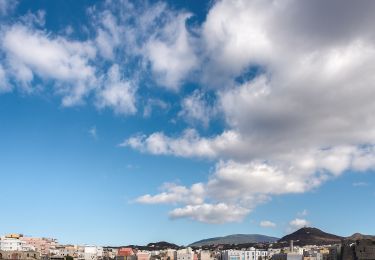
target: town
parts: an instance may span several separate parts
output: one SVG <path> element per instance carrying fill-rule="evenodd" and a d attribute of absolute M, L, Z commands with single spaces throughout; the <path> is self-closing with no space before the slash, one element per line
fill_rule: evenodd
<path fill-rule="evenodd" d="M 53 238 L 45 238 L 25 236 L 21 234 L 8 234 L 0 237 L 0 259 L 17 260 L 103 260 L 111 259 L 116 260 L 363 260 L 375 259 L 375 240 L 373 236 L 368 236 L 357 234 L 347 238 L 343 238 L 323 232 L 317 229 L 305 227 L 275 242 L 263 242 L 243 244 L 210 244 L 199 246 L 192 245 L 185 247 L 163 242 L 153 243 L 146 246 L 129 246 L 119 247 L 88 245 L 64 245 L 59 243 L 57 239 Z M 293 240 L 285 241 L 290 238 L 300 238 L 297 240 Z"/>

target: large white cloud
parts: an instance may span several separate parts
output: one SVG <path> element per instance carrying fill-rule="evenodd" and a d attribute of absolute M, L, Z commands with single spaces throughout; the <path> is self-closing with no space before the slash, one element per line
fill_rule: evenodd
<path fill-rule="evenodd" d="M 348 170 L 365 171 L 374 168 L 375 120 L 374 89 L 375 35 L 371 27 L 372 13 L 375 9 L 373 1 L 363 1 L 359 4 L 349 1 L 273 1 L 241 1 L 223 0 L 216 3 L 209 12 L 201 30 L 205 59 L 201 82 L 217 87 L 218 107 L 226 123 L 226 128 L 220 135 L 203 137 L 191 129 L 177 137 L 158 132 L 147 136 L 134 136 L 123 142 L 127 146 L 154 154 L 167 154 L 185 157 L 201 157 L 220 160 L 215 170 L 205 184 L 204 205 L 222 203 L 236 207 L 247 208 L 248 212 L 265 199 L 280 194 L 305 192 L 316 188 L 329 179 L 336 178 Z M 187 204 L 180 215 L 201 221 L 207 221 L 199 216 L 199 207 Z M 232 80 L 252 68 L 261 72 L 239 85 Z M 227 221 L 234 221 L 229 216 Z"/>
<path fill-rule="evenodd" d="M 63 104 L 68 106 L 81 102 L 83 97 L 89 92 L 96 80 L 95 73 L 95 68 L 90 64 L 90 60 L 95 57 L 96 51 L 90 42 L 69 41 L 61 37 L 51 37 L 43 31 L 32 29 L 20 24 L 16 24 L 12 26 L 4 29 L 2 40 L 2 47 L 6 57 L 5 62 L 9 72 L 24 90 L 29 92 L 33 91 L 33 80 L 37 77 L 43 80 L 54 80 L 57 93 L 63 94 Z"/>

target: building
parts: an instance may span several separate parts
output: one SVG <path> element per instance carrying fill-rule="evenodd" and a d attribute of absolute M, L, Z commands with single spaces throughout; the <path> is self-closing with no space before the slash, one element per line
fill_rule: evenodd
<path fill-rule="evenodd" d="M 268 252 L 264 250 L 259 250 L 254 248 L 250 248 L 250 250 L 226 250 L 222 252 L 222 260 L 252 260 L 267 259 L 268 255 Z"/>
<path fill-rule="evenodd" d="M 163 255 L 162 260 L 177 260 L 177 250 L 173 249 L 168 249 L 163 251 Z"/>
<path fill-rule="evenodd" d="M 19 239 L 34 247 L 36 251 L 40 252 L 41 256 L 47 256 L 51 255 L 51 250 L 55 249 L 57 244 L 58 244 L 57 239 L 49 238 L 45 238 L 25 237 L 20 237 Z"/>
<path fill-rule="evenodd" d="M 0 250 L 3 251 L 35 251 L 35 247 L 32 246 L 23 241 L 17 238 L 2 237 L 0 241 Z"/>
<path fill-rule="evenodd" d="M 303 254 L 293 253 L 281 253 L 279 254 L 275 254 L 272 256 L 272 260 L 303 260 Z"/>
<path fill-rule="evenodd" d="M 107 248 L 103 248 L 103 259 L 115 259 L 117 254 L 118 250 L 114 248 L 106 247 Z"/>
<path fill-rule="evenodd" d="M 321 253 L 317 252 L 309 252 L 307 251 L 304 253 L 303 260 L 323 260 L 323 255 Z"/>
<path fill-rule="evenodd" d="M 198 260 L 214 260 L 214 256 L 213 252 L 212 252 L 208 250 L 201 250 L 198 254 Z"/>
<path fill-rule="evenodd" d="M 137 259 L 138 260 L 150 260 L 151 255 L 150 252 L 146 251 L 138 251 L 136 255 Z"/>
<path fill-rule="evenodd" d="M 355 246 L 355 254 L 357 259 L 360 260 L 366 260 L 375 259 L 375 241 L 371 240 L 358 240 Z"/>
<path fill-rule="evenodd" d="M 120 248 L 117 253 L 116 260 L 136 260 L 136 256 L 135 253 L 132 248 Z"/>
<path fill-rule="evenodd" d="M 85 245 L 84 248 L 84 259 L 87 260 L 94 260 L 101 259 L 103 256 L 103 247 L 90 245 Z"/>
<path fill-rule="evenodd" d="M 39 253 L 35 251 L 1 251 L 0 249 L 0 259 L 3 260 L 9 259 L 10 260 L 32 260 L 41 259 Z"/>
<path fill-rule="evenodd" d="M 188 247 L 188 248 L 177 250 L 177 260 L 194 260 L 194 253 L 192 249 L 193 248 Z"/>

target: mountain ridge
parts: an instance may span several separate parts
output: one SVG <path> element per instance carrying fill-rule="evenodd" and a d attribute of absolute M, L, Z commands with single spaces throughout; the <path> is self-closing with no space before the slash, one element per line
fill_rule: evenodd
<path fill-rule="evenodd" d="M 189 246 L 206 246 L 210 245 L 227 244 L 242 244 L 251 243 L 272 242 L 276 242 L 279 238 L 264 235 L 258 234 L 233 234 L 231 235 L 223 236 L 204 239 L 191 243 Z"/>

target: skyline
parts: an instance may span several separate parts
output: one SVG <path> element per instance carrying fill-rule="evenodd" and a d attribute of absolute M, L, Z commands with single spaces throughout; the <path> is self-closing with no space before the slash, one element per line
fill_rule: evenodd
<path fill-rule="evenodd" d="M 145 244 L 162 240 L 183 245 L 205 238 L 235 234 L 261 234 L 278 237 L 304 226 L 313 226 L 344 237 L 354 233 L 375 234 L 374 213 L 375 185 L 375 107 L 374 102 L 375 34 L 372 30 L 375 1 L 329 1 L 239 1 L 232 0 L 214 1 L 87 1 L 57 0 L 16 1 L 0 0 L 0 198 L 0 233 L 21 233 L 27 235 L 58 238 L 62 242 L 110 245 Z"/>

